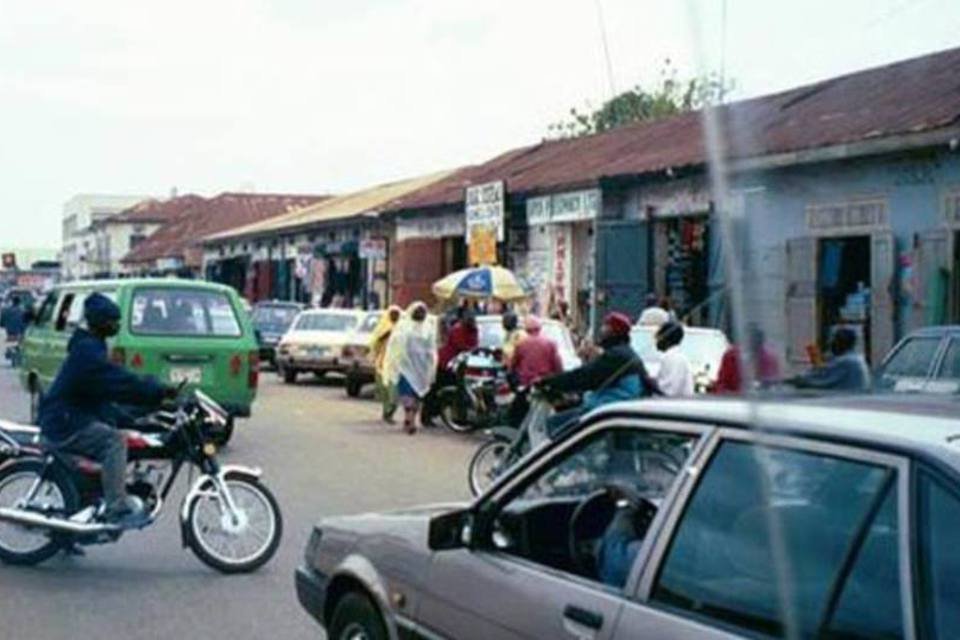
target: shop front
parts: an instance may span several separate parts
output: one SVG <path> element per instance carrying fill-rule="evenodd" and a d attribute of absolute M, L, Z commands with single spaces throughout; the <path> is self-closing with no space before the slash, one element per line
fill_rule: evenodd
<path fill-rule="evenodd" d="M 527 252 L 515 259 L 516 271 L 534 293 L 533 309 L 542 315 L 567 317 L 580 331 L 586 331 L 595 324 L 594 310 L 595 223 L 600 211 L 600 191 L 595 189 L 530 198 L 526 201 L 527 239 Z"/>
<path fill-rule="evenodd" d="M 808 361 L 808 345 L 827 345 L 833 332 L 839 327 L 851 328 L 858 335 L 860 347 L 873 364 L 879 363 L 894 343 L 896 320 L 895 295 L 897 288 L 897 247 L 889 221 L 888 206 L 885 198 L 870 198 L 808 205 L 806 211 L 807 236 L 787 240 L 786 275 L 788 357 L 799 364 Z"/>
<path fill-rule="evenodd" d="M 438 279 L 451 272 L 467 266 L 466 224 L 463 212 L 449 212 L 438 215 L 425 215 L 396 219 L 396 239 L 390 251 L 390 289 L 392 302 L 404 306 L 416 300 L 432 301 L 431 285 Z"/>

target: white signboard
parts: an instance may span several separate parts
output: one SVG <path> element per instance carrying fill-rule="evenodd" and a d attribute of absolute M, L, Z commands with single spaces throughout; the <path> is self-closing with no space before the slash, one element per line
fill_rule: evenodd
<path fill-rule="evenodd" d="M 529 226 L 537 226 L 552 223 L 566 223 L 591 220 L 599 218 L 601 197 L 599 189 L 586 190 L 527 199 L 527 221 Z"/>
<path fill-rule="evenodd" d="M 398 220 L 396 230 L 398 243 L 409 239 L 424 238 L 436 238 L 464 236 L 466 232 L 466 227 L 464 216 L 459 214 L 447 214 L 447 215 L 407 220 Z"/>
<path fill-rule="evenodd" d="M 382 260 L 386 259 L 387 251 L 387 243 L 385 239 L 381 238 L 362 239 L 359 243 L 358 254 L 361 259 L 365 259 Z"/>
<path fill-rule="evenodd" d="M 498 241 L 504 241 L 504 221 L 505 193 L 503 181 L 496 181 L 466 188 L 465 198 L 466 220 L 466 232 L 469 241 L 470 228 L 474 226 L 490 226 L 496 228 Z"/>

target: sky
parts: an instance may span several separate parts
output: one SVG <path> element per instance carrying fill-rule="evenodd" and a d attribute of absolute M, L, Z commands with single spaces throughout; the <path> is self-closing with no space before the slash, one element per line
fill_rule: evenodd
<path fill-rule="evenodd" d="M 59 246 L 62 204 L 76 193 L 132 193 L 167 197 L 172 190 L 210 195 L 229 190 L 304 193 L 339 192 L 485 160 L 509 149 L 538 141 L 573 107 L 598 106 L 614 92 L 655 80 L 666 57 L 683 76 L 722 69 L 737 84 L 733 98 L 760 95 L 836 75 L 960 45 L 960 3 L 955 0 L 727 0 L 725 30 L 722 0 L 203 0 L 140 3 L 127 0 L 0 0 L 0 246 Z M 603 45 L 604 32 L 609 49 L 609 73 Z"/>

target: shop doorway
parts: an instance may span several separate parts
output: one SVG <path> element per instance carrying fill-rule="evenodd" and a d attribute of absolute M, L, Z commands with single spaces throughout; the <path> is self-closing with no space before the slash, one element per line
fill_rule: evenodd
<path fill-rule="evenodd" d="M 658 295 L 668 297 L 677 315 L 694 325 L 705 324 L 708 315 L 705 303 L 710 295 L 709 282 L 710 263 L 709 258 L 710 236 L 709 216 L 697 215 L 661 219 L 654 224 L 654 278 L 655 290 Z"/>
<path fill-rule="evenodd" d="M 950 271 L 950 288 L 951 292 L 950 299 L 952 301 L 951 306 L 950 321 L 953 325 L 960 323 L 960 230 L 953 231 L 953 241 L 952 245 L 953 249 L 952 263 Z"/>
<path fill-rule="evenodd" d="M 819 344 L 827 346 L 834 330 L 841 326 L 852 328 L 858 334 L 858 346 L 866 354 L 871 354 L 871 334 L 870 330 L 871 312 L 871 236 L 864 235 L 820 239 L 818 250 L 819 263 L 817 272 Z"/>

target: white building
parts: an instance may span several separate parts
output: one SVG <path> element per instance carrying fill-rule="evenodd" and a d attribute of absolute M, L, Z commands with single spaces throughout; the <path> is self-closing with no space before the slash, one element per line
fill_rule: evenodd
<path fill-rule="evenodd" d="M 120 230 L 106 232 L 107 226 L 100 223 L 148 198 L 140 195 L 79 194 L 64 203 L 62 225 L 62 273 L 65 280 L 89 278 L 97 274 L 116 273 L 114 267 L 129 248 L 122 240 L 116 243 L 111 239 L 112 234 L 122 234 Z M 121 225 L 124 230 L 129 226 L 132 232 L 133 225 Z M 114 246 L 118 248 L 111 251 Z"/>

